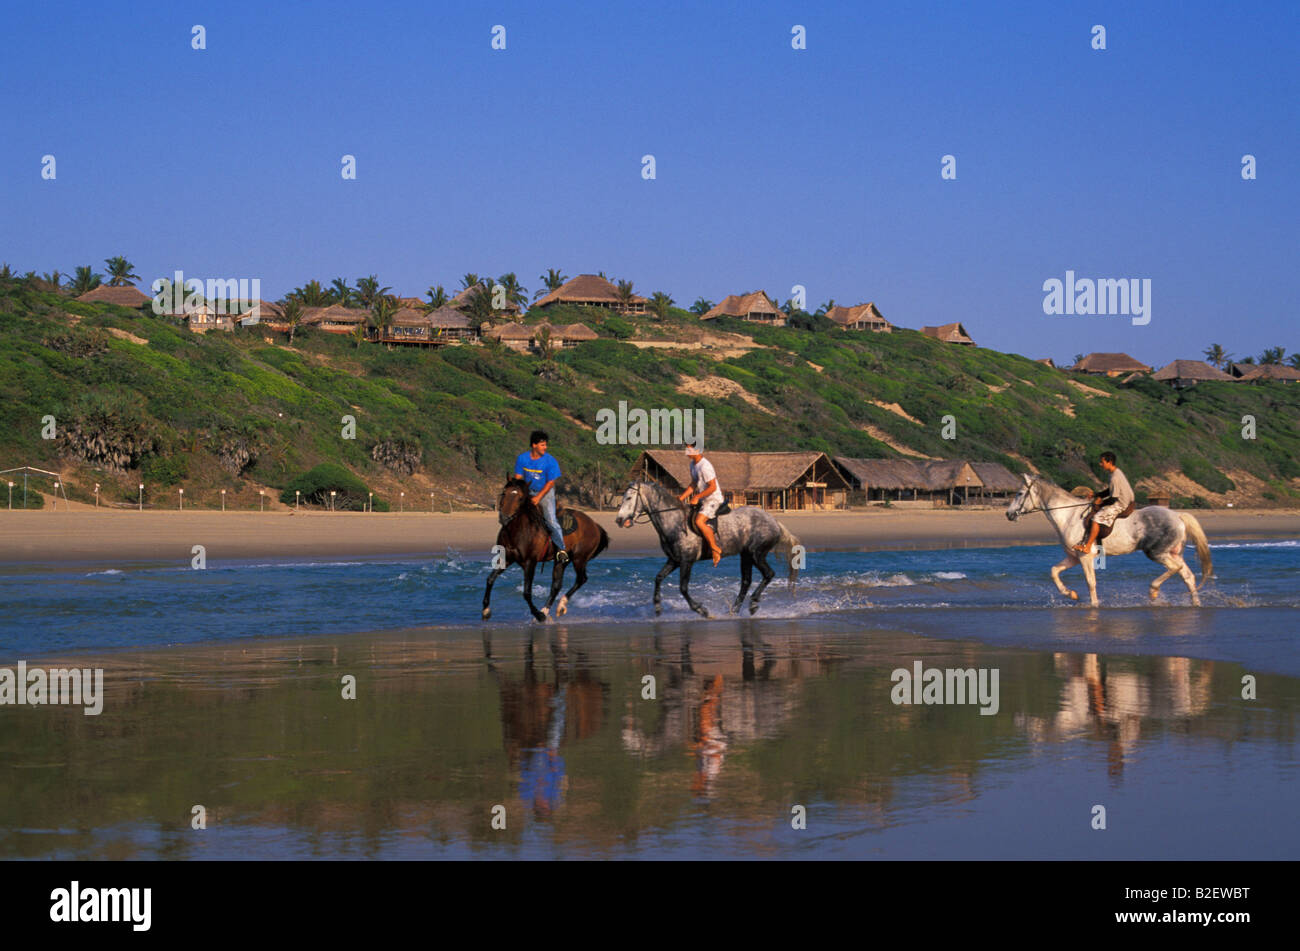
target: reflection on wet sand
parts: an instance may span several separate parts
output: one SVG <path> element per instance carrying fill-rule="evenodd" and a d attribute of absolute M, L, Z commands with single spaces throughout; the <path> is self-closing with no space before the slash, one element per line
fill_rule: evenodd
<path fill-rule="evenodd" d="M 1240 703 L 1240 666 L 1181 658 L 1011 651 L 900 633 L 750 619 L 712 624 L 628 624 L 613 633 L 553 624 L 527 631 L 434 629 L 302 641 L 198 647 L 95 658 L 105 669 L 105 712 L 95 719 L 65 708 L 9 709 L 0 716 L 0 751 L 10 794 L 0 800 L 0 853 L 10 856 L 116 857 L 539 855 L 639 854 L 663 837 L 729 843 L 749 854 L 818 854 L 815 837 L 789 839 L 790 806 L 802 802 L 841 844 L 868 852 L 873 834 L 988 808 L 989 796 L 1014 771 L 1031 799 L 1035 770 L 1052 771 L 1057 748 L 1100 776 L 1174 774 L 1182 763 L 1134 756 L 1173 735 L 1185 745 L 1252 744 L 1272 758 L 1294 757 L 1300 693 L 1294 678 L 1260 675 L 1260 702 Z M 1001 671 L 1001 713 L 987 717 L 971 706 L 897 706 L 890 700 L 891 670 L 921 658 L 928 666 L 995 667 Z M 188 827 L 194 803 L 207 807 L 210 827 L 201 835 Z M 340 677 L 357 677 L 357 700 L 340 699 Z M 489 810 L 505 805 L 508 827 L 493 829 Z M 654 699 L 643 696 L 646 676 L 654 677 Z"/>
<path fill-rule="evenodd" d="M 1144 720 L 1168 721 L 1201 715 L 1209 707 L 1215 662 L 1176 658 L 1151 658 L 1152 673 L 1144 674 L 1110 663 L 1096 654 L 1077 655 L 1057 653 L 1052 656 L 1055 672 L 1063 680 L 1057 713 L 1051 719 L 1018 713 L 1015 721 L 1033 742 L 1068 740 L 1085 735 L 1107 743 L 1108 771 L 1113 777 L 1122 774 L 1126 757 L 1137 747 Z"/>

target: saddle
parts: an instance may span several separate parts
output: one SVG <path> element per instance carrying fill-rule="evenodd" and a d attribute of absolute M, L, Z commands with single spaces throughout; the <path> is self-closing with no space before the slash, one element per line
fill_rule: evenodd
<path fill-rule="evenodd" d="M 1135 502 L 1130 502 L 1116 517 L 1116 521 L 1129 517 L 1135 510 Z M 1097 537 L 1097 541 L 1100 542 L 1107 538 L 1113 529 L 1113 525 L 1103 525 L 1100 526 Z M 1094 515 L 1098 509 L 1093 508 L 1085 515 L 1084 524 L 1084 530 L 1086 534 L 1090 530 Z"/>
<path fill-rule="evenodd" d="M 715 534 L 715 538 L 718 533 L 718 518 L 731 512 L 730 504 L 725 500 L 719 507 L 714 517 L 707 520 L 707 523 Z M 696 524 L 696 518 L 699 512 L 700 504 L 695 504 L 691 508 L 688 518 L 688 525 L 691 531 L 703 539 L 702 534 Z"/>
<path fill-rule="evenodd" d="M 570 535 L 577 531 L 578 526 L 577 517 L 577 511 L 569 508 L 559 508 L 557 511 L 557 518 L 562 534 L 566 536 Z"/>

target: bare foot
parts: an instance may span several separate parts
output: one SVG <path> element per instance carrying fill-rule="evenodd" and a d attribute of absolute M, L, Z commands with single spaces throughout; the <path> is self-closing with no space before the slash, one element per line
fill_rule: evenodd
<path fill-rule="evenodd" d="M 719 550 L 715 550 L 712 554 L 712 562 L 715 567 L 719 564 L 722 557 L 722 552 Z"/>

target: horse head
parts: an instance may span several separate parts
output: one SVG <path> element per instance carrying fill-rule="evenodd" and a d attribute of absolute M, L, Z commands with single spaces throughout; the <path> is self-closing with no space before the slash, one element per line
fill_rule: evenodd
<path fill-rule="evenodd" d="M 516 475 L 511 475 L 508 479 L 499 496 L 497 505 L 499 522 L 502 526 L 506 525 L 522 511 L 533 505 L 526 480 Z"/>
<path fill-rule="evenodd" d="M 1028 474 L 1023 474 L 1022 478 L 1025 484 L 1009 505 L 1005 513 L 1008 520 L 1014 522 L 1024 513 L 1025 507 L 1035 493 L 1036 487 L 1036 479 Z"/>
<path fill-rule="evenodd" d="M 645 498 L 645 484 L 640 482 L 632 482 L 625 492 L 620 505 L 615 516 L 615 521 L 618 526 L 625 528 L 630 528 L 639 514 L 648 510 L 648 505 Z"/>

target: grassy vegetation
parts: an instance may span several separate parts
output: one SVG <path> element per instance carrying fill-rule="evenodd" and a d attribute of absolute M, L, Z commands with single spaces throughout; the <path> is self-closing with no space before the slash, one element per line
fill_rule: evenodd
<path fill-rule="evenodd" d="M 718 350 L 638 348 L 625 340 L 700 334 L 699 318 L 675 308 L 665 317 L 618 317 L 581 308 L 554 308 L 546 317 L 553 323 L 585 322 L 601 339 L 556 353 L 551 362 L 492 345 L 390 350 L 307 329 L 288 348 L 283 336 L 257 327 L 199 336 L 169 320 L 106 305 L 80 304 L 18 282 L 0 290 L 0 468 L 29 464 L 66 473 L 69 497 L 91 500 L 94 482 L 105 483 L 104 498 L 135 502 L 138 482 L 146 482 L 146 501 L 175 501 L 174 488 L 184 486 L 186 505 L 217 507 L 224 487 L 229 507 L 257 507 L 259 487 L 292 493 L 292 481 L 325 462 L 340 467 L 385 506 L 416 477 L 435 490 L 439 506 L 490 501 L 532 428 L 545 428 L 566 475 L 564 493 L 585 505 L 622 480 L 641 447 L 598 445 L 596 413 L 625 399 L 631 407 L 704 407 L 707 445 L 717 449 L 814 449 L 869 458 L 898 455 L 867 428 L 925 455 L 999 461 L 1021 472 L 1024 457 L 1060 483 L 1097 482 L 1096 454 L 1112 447 L 1132 480 L 1167 472 L 1184 474 L 1211 493 L 1232 488 L 1228 470 L 1243 470 L 1265 481 L 1277 504 L 1296 504 L 1294 481 L 1300 474 L 1300 385 L 1208 383 L 1180 392 L 1146 380 L 1128 386 L 1098 377 L 1074 377 L 1017 355 L 946 345 L 911 330 L 882 335 L 832 329 L 767 328 L 722 319 L 706 329 L 751 337 L 756 349 L 723 359 Z M 735 395 L 717 399 L 679 393 L 679 382 L 711 377 L 734 381 L 759 400 L 761 409 Z M 413 477 L 387 469 L 371 456 L 383 442 L 419 446 L 419 464 Z M 61 438 L 43 440 L 41 419 L 54 415 Z M 82 443 L 100 431 L 110 436 L 98 454 Z M 1245 415 L 1257 419 L 1257 439 L 1240 437 Z M 955 441 L 940 436 L 947 415 L 957 424 Z M 876 404 L 897 404 L 920 425 Z M 355 418 L 355 439 L 344 438 L 347 416 Z M 124 340 L 114 329 L 147 341 Z"/>

